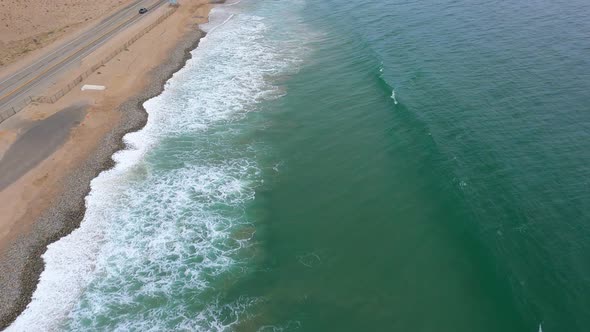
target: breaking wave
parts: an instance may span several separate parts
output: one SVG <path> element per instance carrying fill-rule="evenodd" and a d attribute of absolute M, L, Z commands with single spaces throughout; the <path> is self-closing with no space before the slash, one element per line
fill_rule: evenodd
<path fill-rule="evenodd" d="M 262 180 L 256 156 L 258 148 L 250 136 L 253 130 L 245 120 L 261 101 L 279 97 L 285 93 L 272 80 L 296 68 L 303 48 L 300 40 L 296 42 L 279 33 L 277 38 L 270 38 L 269 23 L 264 17 L 247 14 L 237 5 L 229 7 L 217 7 L 212 13 L 208 33 L 185 66 L 167 82 L 163 93 L 143 104 L 150 116 L 143 130 L 124 136 L 127 149 L 114 155 L 115 167 L 100 174 L 91 184 L 91 191 L 86 200 L 86 213 L 79 229 L 49 246 L 43 257 L 46 267 L 31 303 L 10 327 L 9 331 L 42 330 L 164 330 L 175 329 L 221 331 L 237 323 L 251 305 L 260 299 L 241 297 L 230 302 L 223 301 L 221 289 L 232 280 L 249 272 L 248 264 L 255 253 L 255 221 L 248 219 L 245 210 Z"/>

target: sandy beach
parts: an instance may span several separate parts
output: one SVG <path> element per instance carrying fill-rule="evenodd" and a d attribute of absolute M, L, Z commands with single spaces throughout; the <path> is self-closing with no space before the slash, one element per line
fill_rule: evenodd
<path fill-rule="evenodd" d="M 197 25 L 205 22 L 214 1 L 202 0 L 185 0 L 172 16 L 161 23 L 86 79 L 82 84 L 99 84 L 107 87 L 106 91 L 82 91 L 77 87 L 54 104 L 33 104 L 0 125 L 0 198 L 3 202 L 0 211 L 0 329 L 7 327 L 28 304 L 43 266 L 42 255 L 47 245 L 65 235 L 78 226 L 84 214 L 84 199 L 90 189 L 90 181 L 102 171 L 112 166 L 112 154 L 123 147 L 122 138 L 126 133 L 139 129 L 146 123 L 146 114 L 142 107 L 144 101 L 160 93 L 167 79 L 183 65 L 204 34 Z M 91 65 L 94 60 L 136 32 L 131 29 L 127 34 L 115 39 L 80 65 Z M 70 76 L 61 78 L 64 83 L 68 81 Z"/>

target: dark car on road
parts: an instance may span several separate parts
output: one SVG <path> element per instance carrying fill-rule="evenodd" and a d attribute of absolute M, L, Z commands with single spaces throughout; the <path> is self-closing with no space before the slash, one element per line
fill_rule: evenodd
<path fill-rule="evenodd" d="M 143 8 L 139 9 L 139 14 L 144 14 L 149 10 L 146 8 Z"/>

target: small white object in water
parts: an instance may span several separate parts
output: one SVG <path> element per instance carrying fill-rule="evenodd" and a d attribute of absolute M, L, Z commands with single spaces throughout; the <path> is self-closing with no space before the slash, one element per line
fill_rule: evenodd
<path fill-rule="evenodd" d="M 94 90 L 101 91 L 106 89 L 106 87 L 101 85 L 83 85 L 81 89 L 82 91 L 89 90 Z"/>
<path fill-rule="evenodd" d="M 395 90 L 392 89 L 392 93 L 391 98 L 393 99 L 394 103 L 395 104 L 397 105 L 398 103 L 395 96 Z"/>

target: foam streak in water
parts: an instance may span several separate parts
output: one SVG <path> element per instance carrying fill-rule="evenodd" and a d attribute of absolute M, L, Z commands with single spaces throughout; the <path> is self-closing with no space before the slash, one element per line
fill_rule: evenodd
<path fill-rule="evenodd" d="M 393 100 L 395 105 L 396 104 L 397 106 L 398 102 L 396 98 L 395 91 L 395 90 L 392 89 L 392 93 L 391 97 Z"/>

